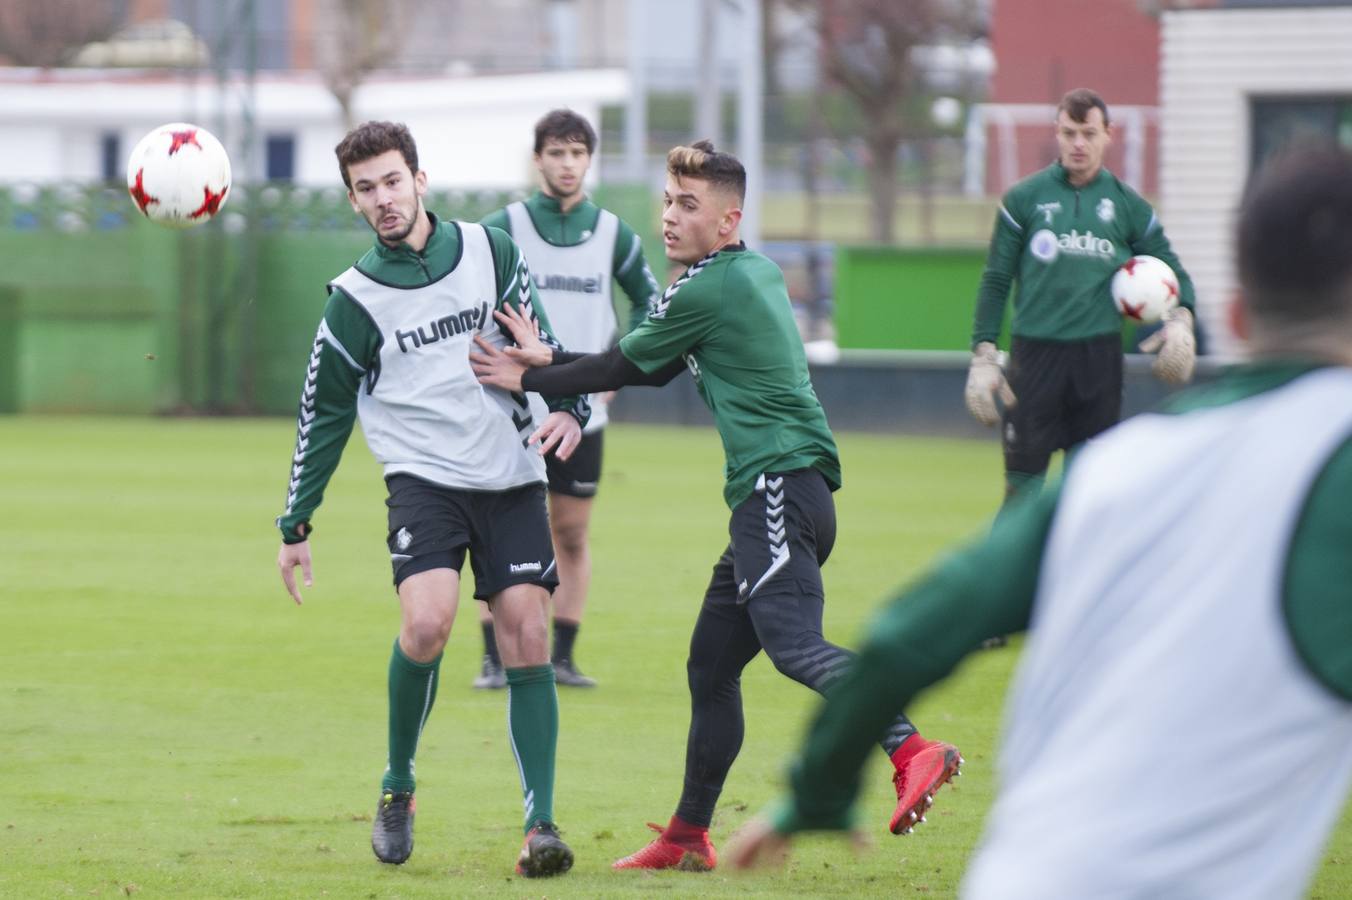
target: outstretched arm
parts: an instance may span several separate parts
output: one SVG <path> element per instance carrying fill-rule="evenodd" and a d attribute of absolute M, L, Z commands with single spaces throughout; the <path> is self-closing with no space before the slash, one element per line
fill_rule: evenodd
<path fill-rule="evenodd" d="M 897 596 L 876 618 L 857 659 L 831 689 L 790 772 L 791 789 L 747 835 L 755 844 L 731 855 L 738 865 L 753 865 L 764 850 L 777 854 L 787 845 L 783 839 L 802 830 L 848 831 L 863 764 L 890 720 L 923 689 L 943 679 L 988 636 L 1026 630 L 1030 619 L 1043 550 L 1059 493 L 1053 488 L 1020 504 L 996 525 L 988 536 L 956 554 L 915 585 Z"/>
<path fill-rule="evenodd" d="M 600 353 L 584 354 L 552 351 L 549 363 L 539 367 L 530 367 L 521 360 L 541 359 L 530 351 L 519 355 L 513 351 L 520 348 L 498 349 L 476 337 L 479 352 L 470 354 L 472 366 L 481 383 L 492 385 L 511 391 L 534 391 L 543 394 L 581 394 L 610 390 L 629 385 L 664 386 L 685 368 L 684 361 L 678 360 L 653 373 L 645 373 L 626 358 L 618 346 Z"/>

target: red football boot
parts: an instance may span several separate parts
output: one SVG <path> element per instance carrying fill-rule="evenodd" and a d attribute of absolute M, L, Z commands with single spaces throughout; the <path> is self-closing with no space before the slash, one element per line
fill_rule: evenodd
<path fill-rule="evenodd" d="M 697 836 L 692 838 L 683 836 L 678 839 L 667 836 L 669 831 L 654 823 L 648 823 L 648 827 L 657 832 L 659 836 L 642 849 L 613 863 L 612 869 L 676 869 L 680 871 L 709 871 L 715 868 L 717 860 L 716 850 L 709 839 L 707 829 L 699 830 Z"/>
<path fill-rule="evenodd" d="M 890 831 L 895 834 L 909 834 L 914 826 L 925 820 L 925 814 L 933 802 L 933 797 L 940 787 L 960 774 L 960 767 L 964 761 L 956 747 L 940 741 L 929 741 L 916 733 L 904 742 L 891 756 L 896 769 L 893 780 L 897 796 L 897 804 L 890 822 Z"/>

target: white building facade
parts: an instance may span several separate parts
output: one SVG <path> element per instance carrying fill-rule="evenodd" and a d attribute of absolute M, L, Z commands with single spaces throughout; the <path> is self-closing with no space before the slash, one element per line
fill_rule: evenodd
<path fill-rule="evenodd" d="M 1335 139 L 1352 148 L 1352 6 L 1249 9 L 1229 8 L 1167 12 L 1163 16 L 1161 64 L 1161 214 L 1174 247 L 1196 284 L 1200 314 L 1207 328 L 1212 353 L 1239 355 L 1243 349 L 1225 327 L 1224 308 L 1237 286 L 1232 247 L 1236 209 L 1245 186 L 1257 164 L 1286 140 L 1307 133 Z"/>
<path fill-rule="evenodd" d="M 127 155 L 145 133 L 166 122 L 189 121 L 217 134 L 231 154 L 235 181 L 283 180 L 306 186 L 333 186 L 338 177 L 333 149 L 345 133 L 339 107 L 317 75 L 261 73 L 254 83 L 250 102 L 247 84 L 235 80 L 221 87 L 212 79 L 190 79 L 124 70 L 64 70 L 0 69 L 0 183 L 81 183 L 124 178 Z M 602 105 L 623 104 L 628 92 L 628 75 L 621 69 L 605 69 L 514 75 L 451 77 L 374 77 L 357 90 L 354 100 L 355 120 L 384 119 L 407 123 L 418 143 L 420 162 L 433 187 L 464 189 L 515 188 L 534 182 L 533 125 L 547 110 L 570 107 L 598 126 Z M 241 143 L 247 115 L 252 117 L 254 140 L 249 154 Z M 592 167 L 588 181 L 599 179 L 599 166 Z"/>

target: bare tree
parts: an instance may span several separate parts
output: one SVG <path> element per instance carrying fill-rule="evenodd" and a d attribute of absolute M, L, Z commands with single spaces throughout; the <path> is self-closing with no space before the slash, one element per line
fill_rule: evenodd
<path fill-rule="evenodd" d="M 897 164 L 898 149 L 906 132 L 905 103 L 915 90 L 917 73 L 911 58 L 913 49 L 952 34 L 966 34 L 972 26 L 966 15 L 968 4 L 945 0 L 789 0 L 800 9 L 816 11 L 820 62 L 827 86 L 841 91 L 859 110 L 867 156 L 871 235 L 877 241 L 891 243 L 894 239 L 894 220 L 899 194 Z"/>
<path fill-rule="evenodd" d="M 392 57 L 406 21 L 407 0 L 319 0 L 318 19 L 325 25 L 314 35 L 316 66 L 340 108 L 345 129 L 354 128 L 353 97 L 358 87 L 374 72 L 382 68 Z"/>
<path fill-rule="evenodd" d="M 126 2 L 89 2 L 85 0 L 4 0 L 0 5 L 0 56 L 6 57 L 16 65 L 49 68 L 61 65 L 86 44 L 111 37 L 126 18 Z"/>

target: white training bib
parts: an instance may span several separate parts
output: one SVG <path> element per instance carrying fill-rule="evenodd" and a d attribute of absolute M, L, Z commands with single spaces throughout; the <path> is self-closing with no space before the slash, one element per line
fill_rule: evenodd
<path fill-rule="evenodd" d="M 505 207 L 513 237 L 526 260 L 554 335 L 566 350 L 591 353 L 609 349 L 616 335 L 617 323 L 613 302 L 612 273 L 619 221 L 613 213 L 601 209 L 594 232 L 579 244 L 565 247 L 552 244 L 540 236 L 524 203 L 517 201 Z M 593 411 L 585 432 L 592 434 L 608 422 L 607 407 L 592 394 L 589 399 Z"/>
<path fill-rule="evenodd" d="M 1138 415 L 1086 446 L 1070 466 L 1042 561 L 1030 635 L 1007 706 L 1008 727 L 1000 759 L 1002 790 L 963 886 L 969 898 L 1151 897 L 1266 898 L 1300 896 L 1319 860 L 1323 835 L 1340 814 L 1352 771 L 1352 706 L 1316 680 L 1298 656 L 1283 614 L 1283 581 L 1290 542 L 1315 479 L 1352 430 L 1352 371 L 1328 368 L 1303 375 L 1286 385 L 1230 404 L 1176 415 Z"/>
<path fill-rule="evenodd" d="M 494 261 L 483 227 L 456 221 L 462 242 L 462 256 L 450 274 L 430 284 L 409 289 L 381 283 L 352 267 L 331 282 L 365 310 L 382 337 L 377 366 L 359 388 L 358 412 L 363 432 L 374 456 L 383 464 L 386 474 L 408 473 L 445 486 L 475 490 L 501 490 L 544 481 L 544 462 L 523 443 L 536 426 L 523 396 L 479 384 L 467 360 L 476 334 L 499 348 L 509 343 L 493 315 L 498 299 Z"/>

